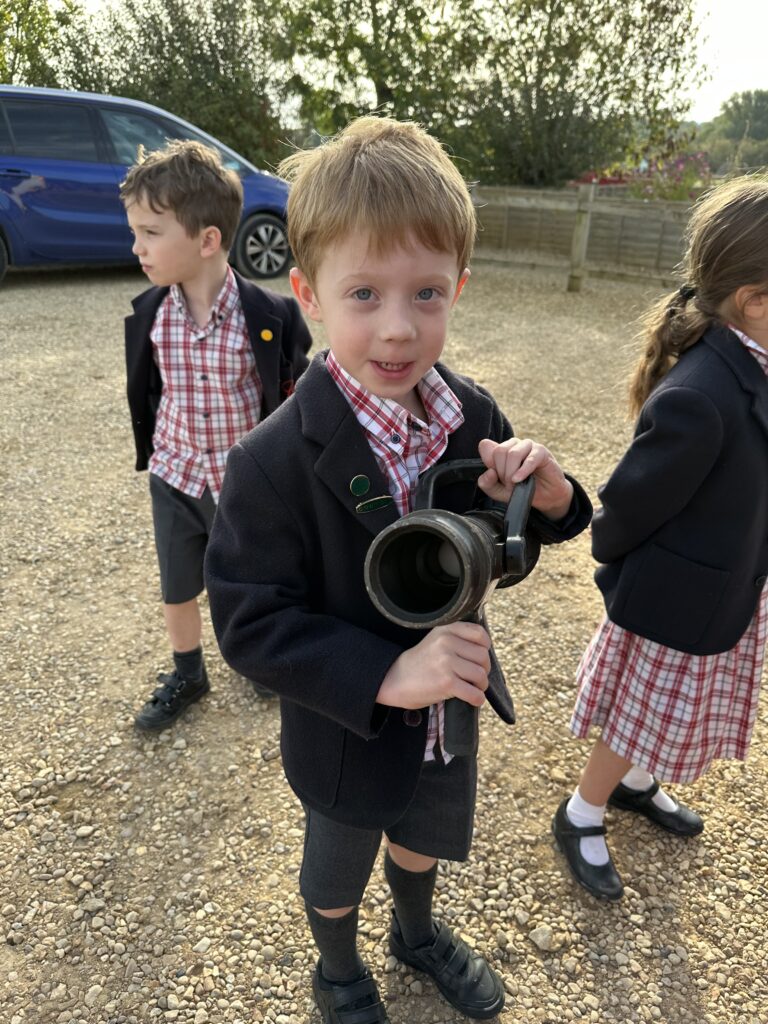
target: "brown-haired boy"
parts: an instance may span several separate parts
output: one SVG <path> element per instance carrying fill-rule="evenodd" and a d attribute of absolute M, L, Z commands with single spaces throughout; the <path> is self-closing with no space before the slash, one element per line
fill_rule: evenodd
<path fill-rule="evenodd" d="M 228 255 L 242 211 L 242 186 L 236 174 L 224 168 L 216 151 L 195 141 L 176 141 L 140 160 L 129 171 L 120 191 L 134 239 L 133 249 L 153 286 L 136 298 L 125 324 L 128 394 L 137 454 L 136 470 L 148 469 L 165 621 L 173 650 L 174 670 L 157 678 L 160 684 L 135 718 L 136 727 L 146 730 L 163 730 L 210 689 L 201 646 L 201 618 L 197 598 L 203 588 L 203 560 L 229 447 L 283 402 L 306 367 L 310 336 L 295 301 L 266 291 L 240 277 L 228 266 Z"/>
<path fill-rule="evenodd" d="M 514 484 L 534 473 L 536 489 L 528 528 L 532 547 L 573 537 L 589 522 L 590 502 L 542 445 L 513 438 L 511 427 L 488 392 L 438 362 L 445 341 L 449 314 L 466 280 L 475 230 L 475 214 L 465 183 L 439 144 L 416 125 L 363 117 L 321 148 L 293 155 L 281 168 L 293 182 L 288 212 L 289 233 L 297 265 L 291 276 L 294 293 L 307 315 L 325 325 L 331 350 L 316 356 L 293 396 L 268 422 L 233 447 L 205 564 L 213 623 L 224 657 L 240 672 L 261 681 L 281 697 L 283 763 L 288 780 L 306 808 L 306 833 L 300 887 L 320 957 L 312 984 L 326 1024 L 380 1024 L 388 1019 L 373 978 L 356 953 L 357 911 L 383 835 L 389 839 L 384 868 L 395 904 L 388 946 L 396 958 L 430 975 L 447 1001 L 470 1017 L 489 1018 L 503 1008 L 504 990 L 498 975 L 456 934 L 431 919 L 437 857 L 467 860 L 472 836 L 476 781 L 475 757 L 451 757 L 443 751 L 443 702 L 454 697 L 479 707 L 487 698 L 502 719 L 512 721 L 511 701 L 483 625 L 462 622 L 425 631 L 403 629 L 380 616 L 365 591 L 363 564 L 372 538 L 407 510 L 418 476 L 438 461 L 481 456 L 487 468 L 477 483 L 451 486 L 441 495 L 443 506 L 455 512 L 508 499 Z"/>

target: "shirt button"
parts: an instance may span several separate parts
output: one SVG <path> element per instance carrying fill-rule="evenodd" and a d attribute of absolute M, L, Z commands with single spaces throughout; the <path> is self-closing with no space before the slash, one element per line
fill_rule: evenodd
<path fill-rule="evenodd" d="M 207 419 L 210 417 L 210 413 L 208 412 L 203 412 L 202 417 L 203 415 L 203 418 Z"/>
<path fill-rule="evenodd" d="M 392 442 L 396 443 L 400 443 L 401 439 L 400 435 L 397 433 L 392 433 L 391 438 Z"/>
<path fill-rule="evenodd" d="M 422 721 L 422 712 L 417 709 L 408 709 L 403 712 L 403 720 L 406 725 L 412 727 L 418 727 Z"/>
<path fill-rule="evenodd" d="M 208 375 L 206 374 L 201 374 L 200 379 L 204 381 L 208 380 Z"/>
<path fill-rule="evenodd" d="M 211 448 L 207 448 L 206 447 L 205 452 L 207 455 L 211 455 L 213 451 Z"/>

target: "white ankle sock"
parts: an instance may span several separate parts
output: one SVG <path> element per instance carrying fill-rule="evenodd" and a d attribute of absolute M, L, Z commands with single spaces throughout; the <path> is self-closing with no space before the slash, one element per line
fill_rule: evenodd
<path fill-rule="evenodd" d="M 566 806 L 566 814 L 571 823 L 577 827 L 602 826 L 606 807 L 593 805 L 584 800 L 577 787 Z M 580 841 L 580 854 L 590 865 L 599 866 L 609 862 L 610 855 L 603 835 L 582 837 Z"/>
<path fill-rule="evenodd" d="M 621 780 L 623 785 L 633 790 L 640 791 L 645 791 L 653 784 L 654 780 L 653 776 L 641 768 L 633 766 Z M 673 812 L 677 807 L 677 803 L 660 788 L 652 799 L 653 804 L 663 811 Z"/>

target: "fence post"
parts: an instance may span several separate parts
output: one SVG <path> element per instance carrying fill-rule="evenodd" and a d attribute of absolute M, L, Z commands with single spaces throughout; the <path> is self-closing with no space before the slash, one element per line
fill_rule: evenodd
<path fill-rule="evenodd" d="M 577 211 L 571 246 L 571 268 L 567 285 L 567 292 L 580 292 L 583 280 L 586 276 L 586 260 L 592 208 L 596 189 L 595 183 L 579 185 Z"/>

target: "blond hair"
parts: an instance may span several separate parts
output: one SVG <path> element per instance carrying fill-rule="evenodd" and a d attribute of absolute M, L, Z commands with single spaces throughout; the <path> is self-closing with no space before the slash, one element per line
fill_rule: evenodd
<path fill-rule="evenodd" d="M 685 284 L 682 288 L 661 298 L 642 318 L 640 335 L 644 343 L 644 350 L 634 370 L 629 389 L 630 411 L 637 414 L 653 389 L 678 360 L 682 353 L 696 343 L 711 325 L 740 317 L 741 311 L 734 308 L 734 295 L 740 287 L 754 286 L 768 294 L 768 176 L 750 174 L 727 181 L 704 195 L 695 207 L 686 231 L 686 252 L 682 265 Z"/>
<path fill-rule="evenodd" d="M 172 140 L 163 149 L 146 154 L 140 147 L 137 161 L 129 170 L 120 187 L 120 196 L 125 206 L 137 201 L 145 201 L 156 214 L 170 209 L 189 236 L 193 237 L 206 227 L 215 226 L 220 230 L 223 250 L 230 250 L 242 212 L 243 194 L 241 182 L 236 173 L 224 167 L 217 150 L 193 140 Z"/>
<path fill-rule="evenodd" d="M 287 210 L 289 243 L 296 263 L 310 282 L 314 282 L 320 261 L 329 245 L 354 233 L 364 233 L 377 253 L 389 252 L 394 246 L 407 245 L 411 237 L 433 251 L 455 253 L 460 270 L 468 264 L 474 243 L 476 220 L 469 188 L 442 146 L 418 124 L 367 115 L 355 120 L 333 138 L 316 148 L 297 152 L 282 161 L 277 171 L 292 184 Z"/>

